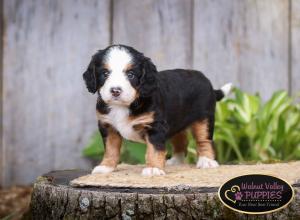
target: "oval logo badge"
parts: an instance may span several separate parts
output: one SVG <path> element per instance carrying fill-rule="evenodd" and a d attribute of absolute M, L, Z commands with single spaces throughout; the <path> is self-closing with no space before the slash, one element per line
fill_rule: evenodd
<path fill-rule="evenodd" d="M 287 206 L 292 200 L 294 196 L 294 192 L 292 186 L 284 180 L 277 177 L 267 175 L 259 174 L 250 174 L 236 177 L 224 183 L 219 189 L 218 194 L 221 201 L 224 205 L 233 210 L 238 212 L 250 214 L 261 214 L 273 212 L 283 208 Z"/>

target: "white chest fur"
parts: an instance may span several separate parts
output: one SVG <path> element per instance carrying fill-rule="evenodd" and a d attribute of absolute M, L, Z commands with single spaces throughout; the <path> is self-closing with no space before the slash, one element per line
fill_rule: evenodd
<path fill-rule="evenodd" d="M 136 130 L 133 129 L 133 126 L 137 123 L 133 120 L 130 120 L 129 115 L 129 109 L 123 106 L 119 106 L 115 105 L 117 106 L 111 106 L 110 111 L 107 115 L 99 114 L 98 115 L 98 119 L 102 122 L 107 123 L 114 127 L 121 135 L 123 137 L 126 139 L 133 141 L 141 142 L 143 143 L 144 141 Z"/>

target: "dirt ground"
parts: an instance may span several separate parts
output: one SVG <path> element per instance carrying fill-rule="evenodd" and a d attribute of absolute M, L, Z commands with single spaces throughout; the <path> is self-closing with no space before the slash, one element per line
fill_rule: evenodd
<path fill-rule="evenodd" d="M 28 186 L 13 186 L 15 187 L 5 188 L 6 189 L 0 188 L 0 219 L 4 218 L 6 220 L 15 220 L 22 219 L 23 215 L 28 211 L 32 191 L 32 187 Z"/>

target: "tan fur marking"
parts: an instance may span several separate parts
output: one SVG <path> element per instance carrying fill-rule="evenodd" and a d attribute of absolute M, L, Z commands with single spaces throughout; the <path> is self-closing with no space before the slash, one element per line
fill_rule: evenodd
<path fill-rule="evenodd" d="M 129 120 L 133 127 L 134 128 L 138 130 L 146 128 L 149 128 L 151 123 L 154 121 L 154 112 L 149 112 L 144 114 L 136 116 L 129 116 Z"/>
<path fill-rule="evenodd" d="M 107 115 L 108 114 L 101 114 L 100 112 L 96 111 L 97 120 L 100 121 L 102 122 L 100 123 L 106 124 L 104 123 L 109 123 L 109 119 Z"/>
<path fill-rule="evenodd" d="M 119 161 L 121 144 L 122 144 L 122 139 L 120 135 L 113 129 L 112 128 L 108 128 L 108 135 L 106 139 L 105 146 L 105 151 L 103 159 L 101 162 L 101 165 L 103 165 L 111 167 L 116 167 Z"/>
<path fill-rule="evenodd" d="M 151 127 L 150 125 L 154 120 L 154 112 L 149 112 L 144 114 L 136 116 L 129 116 L 128 119 L 128 125 L 133 127 L 136 131 L 141 131 L 145 129 L 145 128 L 149 128 Z M 96 111 L 96 113 L 97 119 L 103 123 L 109 123 L 109 119 L 107 115 L 105 114 L 101 114 L 100 112 Z"/>
<path fill-rule="evenodd" d="M 105 69 L 110 70 L 111 68 L 109 64 L 105 63 L 104 62 L 103 66 Z"/>
<path fill-rule="evenodd" d="M 131 63 L 130 63 L 126 65 L 124 71 L 125 72 L 126 72 L 132 69 L 133 68 L 133 64 Z"/>
<path fill-rule="evenodd" d="M 193 135 L 195 139 L 197 146 L 197 152 L 198 156 L 205 156 L 214 160 L 215 156 L 212 144 L 212 140 L 209 139 L 209 135 L 208 132 L 209 128 L 209 124 L 207 119 L 204 120 L 195 122 L 194 122 L 191 127 Z"/>
<path fill-rule="evenodd" d="M 147 146 L 146 157 L 145 156 L 146 162 L 146 166 L 149 167 L 155 167 L 161 169 L 163 169 L 165 165 L 166 150 L 162 150 L 160 151 L 155 149 L 154 145 L 149 141 L 148 137 L 146 137 L 146 142 Z"/>
<path fill-rule="evenodd" d="M 185 130 L 176 134 L 171 138 L 171 142 L 173 146 L 173 154 L 176 154 L 184 152 L 186 156 L 187 152 L 187 148 L 188 142 L 186 131 Z"/>
<path fill-rule="evenodd" d="M 144 137 L 146 129 L 151 127 L 151 125 L 150 125 L 154 120 L 154 112 L 149 112 L 136 116 L 128 116 L 125 122 L 128 126 L 132 127 L 133 131 L 140 135 L 141 139 L 142 142 L 146 142 L 145 141 Z M 96 111 L 97 118 L 102 124 L 107 125 L 111 124 L 111 116 L 108 114 L 102 114 L 98 111 Z"/>

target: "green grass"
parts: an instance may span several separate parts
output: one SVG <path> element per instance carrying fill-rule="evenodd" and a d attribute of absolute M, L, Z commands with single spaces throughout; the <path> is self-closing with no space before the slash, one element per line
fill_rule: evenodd
<path fill-rule="evenodd" d="M 300 105 L 295 103 L 295 99 L 288 96 L 287 92 L 281 91 L 275 92 L 269 101 L 263 103 L 259 95 L 253 95 L 245 93 L 238 89 L 234 89 L 233 98 L 227 98 L 218 103 L 216 109 L 216 116 L 214 137 L 217 159 L 220 163 L 242 162 L 249 161 L 258 161 L 267 162 L 280 160 L 281 161 L 295 160 L 300 159 Z M 145 145 L 124 140 L 122 148 L 121 161 L 130 164 L 144 163 L 144 157 L 146 149 Z M 103 143 L 97 131 L 91 138 L 89 142 L 83 151 L 83 155 L 90 158 L 99 160 L 102 158 L 104 151 Z M 196 156 L 195 143 L 190 133 L 189 140 L 187 162 L 192 163 L 196 162 Z M 167 147 L 170 155 L 171 147 L 167 142 Z"/>

